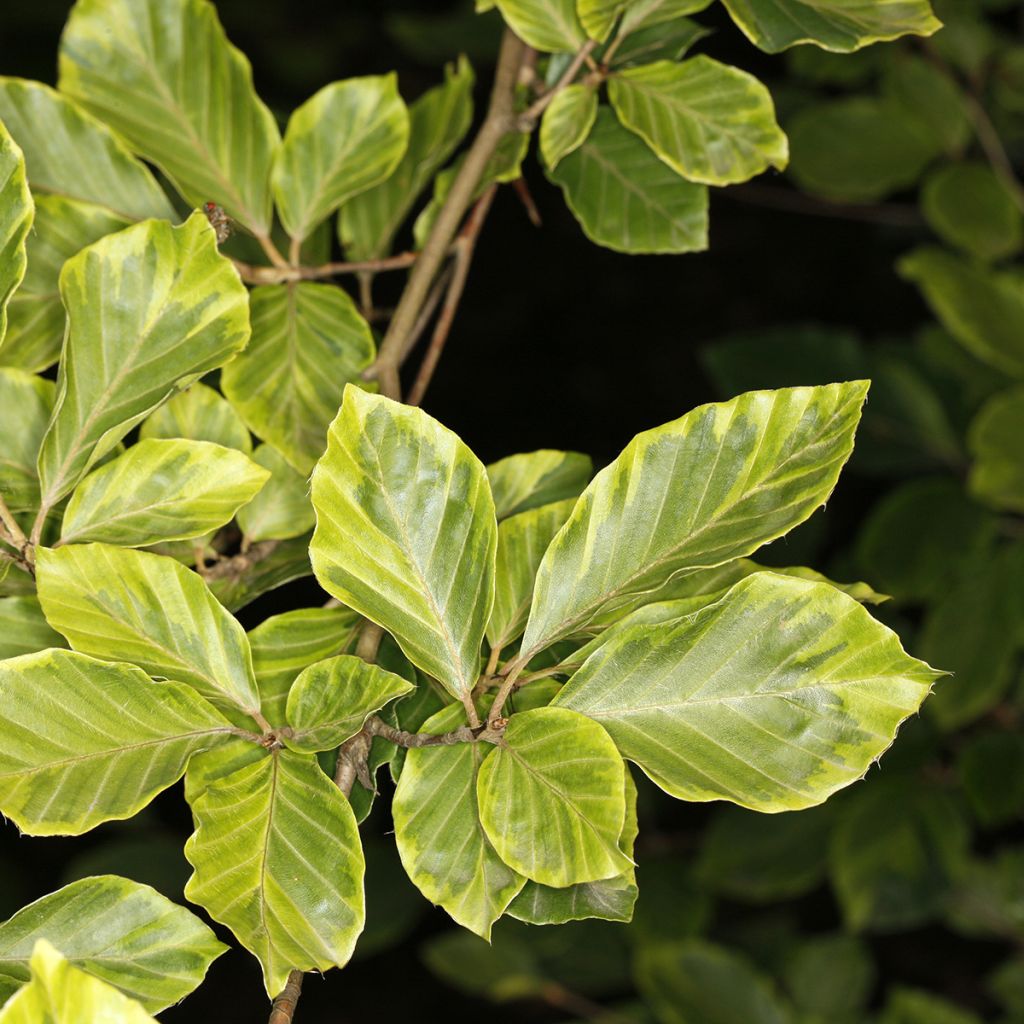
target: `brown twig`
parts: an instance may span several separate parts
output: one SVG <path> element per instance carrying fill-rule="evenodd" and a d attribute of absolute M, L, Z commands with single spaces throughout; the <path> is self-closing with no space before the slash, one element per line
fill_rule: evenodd
<path fill-rule="evenodd" d="M 407 400 L 409 404 L 415 406 L 421 403 L 443 352 L 464 290 L 479 234 L 493 200 L 498 185 L 490 185 L 476 203 L 455 245 L 454 269 L 447 290 L 444 303 L 429 345 Z"/>
<path fill-rule="evenodd" d="M 419 257 L 415 262 L 402 295 L 381 345 L 376 362 L 364 374 L 365 379 L 379 379 L 382 390 L 394 397 L 399 394 L 398 373 L 403 357 L 408 351 L 408 339 L 430 294 L 431 289 L 490 160 L 500 143 L 509 133 L 519 130 L 515 113 L 515 90 L 526 47 L 510 30 L 506 30 L 502 40 L 490 103 L 485 119 L 458 172 Z"/>
<path fill-rule="evenodd" d="M 545 93 L 530 106 L 520 117 L 520 131 L 531 131 L 537 120 L 555 97 L 559 93 L 574 81 L 584 64 L 590 60 L 591 54 L 598 44 L 593 40 L 588 40 L 576 54 L 573 60 L 552 88 Z"/>
<path fill-rule="evenodd" d="M 268 1024 L 288 1024 L 292 1021 L 301 992 L 304 976 L 301 971 L 292 970 L 289 974 L 285 987 L 273 1002 Z"/>
<path fill-rule="evenodd" d="M 316 266 L 291 265 L 287 263 L 270 267 L 256 265 L 237 260 L 232 261 L 244 282 L 251 284 L 267 284 L 284 283 L 307 280 L 318 280 L 346 274 L 364 274 L 406 269 L 416 263 L 419 254 L 413 252 L 405 252 L 379 259 L 352 262 L 340 261 L 330 262 Z"/>
<path fill-rule="evenodd" d="M 270 556 L 276 550 L 280 542 L 275 540 L 270 540 L 251 544 L 245 552 L 241 552 L 233 556 L 222 558 L 211 564 L 197 567 L 204 579 L 208 582 L 241 575 Z"/>

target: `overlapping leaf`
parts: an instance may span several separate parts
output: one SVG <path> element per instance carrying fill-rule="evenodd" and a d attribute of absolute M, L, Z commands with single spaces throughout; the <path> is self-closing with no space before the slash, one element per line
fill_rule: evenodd
<path fill-rule="evenodd" d="M 418 197 L 434 174 L 445 162 L 468 130 L 473 112 L 472 90 L 475 76 L 468 62 L 462 57 L 456 65 L 446 65 L 444 83 L 428 91 L 409 107 L 409 144 L 399 164 L 385 181 L 346 202 L 340 214 L 339 235 L 348 257 L 354 261 L 378 258 L 389 253 L 395 235 Z"/>
<path fill-rule="evenodd" d="M 618 876 L 632 864 L 618 846 L 626 815 L 624 764 L 608 734 L 594 722 L 564 708 L 546 707 L 512 715 L 501 744 L 488 755 L 479 770 L 477 785 L 480 819 L 487 837 L 503 862 L 527 878 L 550 886 L 561 887 Z"/>
<path fill-rule="evenodd" d="M 360 730 L 369 715 L 379 710 L 391 700 L 411 692 L 414 688 L 409 682 L 396 675 L 353 655 L 340 655 L 311 665 L 302 671 L 295 680 L 288 695 L 286 715 L 290 732 L 285 739 L 287 747 L 302 752 L 316 752 L 335 748 Z"/>
<path fill-rule="evenodd" d="M 143 421 L 139 433 L 140 439 L 171 439 L 180 438 L 193 441 L 204 441 L 236 449 L 248 454 L 252 451 L 252 439 L 244 423 L 231 405 L 212 388 L 200 383 L 195 383 L 182 392 L 178 393 Z"/>
<path fill-rule="evenodd" d="M 996 395 L 981 410 L 971 425 L 969 444 L 975 460 L 971 470 L 970 489 L 977 495 L 995 507 L 1024 513 L 1024 461 L 1022 457 L 1021 442 L 1024 435 L 1024 389 L 1019 387 Z"/>
<path fill-rule="evenodd" d="M 408 751 L 392 806 L 397 846 L 407 874 L 428 900 L 443 907 L 457 923 L 488 940 L 494 923 L 527 880 L 502 861 L 483 830 L 477 808 L 477 776 L 486 751 L 479 744 L 463 743 L 452 746 L 413 748 Z M 444 733 L 465 724 L 461 707 L 450 707 L 429 718 L 420 730 L 426 733 Z"/>
<path fill-rule="evenodd" d="M 37 578 L 40 600 L 49 624 L 63 634 L 75 650 L 107 660 L 132 662 L 152 675 L 186 682 L 216 703 L 232 704 L 250 713 L 260 708 L 247 637 L 239 624 L 211 594 L 199 576 L 169 557 L 102 544 L 87 544 L 37 551 Z"/>
<path fill-rule="evenodd" d="M 218 253 L 214 233 L 203 215 L 196 213 L 178 229 L 160 221 L 148 221 L 109 236 L 87 248 L 66 263 L 60 277 L 61 296 L 68 313 L 68 329 L 58 377 L 57 404 L 39 456 L 44 508 L 51 506 L 70 490 L 94 461 L 106 453 L 141 419 L 167 398 L 177 386 L 225 363 L 248 342 L 248 295 L 231 263 Z"/>
<path fill-rule="evenodd" d="M 701 55 L 681 63 L 661 61 L 622 71 L 609 79 L 609 97 L 623 125 L 640 135 L 663 161 L 688 180 L 713 185 L 726 185 L 744 181 L 771 167 L 782 170 L 788 161 L 788 142 L 775 120 L 773 101 L 767 89 L 754 76 Z"/>
<path fill-rule="evenodd" d="M 258 235 L 268 235 L 271 221 L 270 169 L 280 138 L 274 118 L 253 90 L 251 67 L 245 56 L 228 42 L 213 5 L 205 0 L 80 0 L 72 10 L 61 40 L 59 89 L 116 130 L 136 153 L 159 166 L 193 207 L 212 200 Z"/>
<path fill-rule="evenodd" d="M 12 996 L 0 1011 L 0 1024 L 66 1024 L 77 1021 L 101 1021 L 113 1024 L 158 1024 L 138 1002 L 128 998 L 111 985 L 73 966 L 46 940 L 39 939 L 30 958 L 31 981 Z"/>
<path fill-rule="evenodd" d="M 543 449 L 509 456 L 485 467 L 495 504 L 497 518 L 501 520 L 525 511 L 569 498 L 576 498 L 585 488 L 593 473 L 592 460 L 584 454 Z"/>
<path fill-rule="evenodd" d="M 347 386 L 341 410 L 329 430 L 327 451 L 312 475 L 312 495 L 318 521 L 310 551 L 316 577 L 329 593 L 390 631 L 413 663 L 439 680 L 455 696 L 468 696 L 478 676 L 481 643 L 493 600 L 496 529 L 494 506 L 484 468 L 459 438 L 423 412 Z"/>
<path fill-rule="evenodd" d="M 576 0 L 496 0 L 496 5 L 507 22 L 519 37 L 532 47 L 545 52 L 565 52 L 578 50 L 585 42 L 587 37 L 577 13 Z"/>
<path fill-rule="evenodd" d="M 0 660 L 65 646 L 64 639 L 48 625 L 37 599 L 29 594 L 0 598 Z"/>
<path fill-rule="evenodd" d="M 17 366 L 30 371 L 44 370 L 58 360 L 63 340 L 66 315 L 61 303 L 58 284 L 60 272 L 65 262 L 82 249 L 107 235 L 127 227 L 128 221 L 102 207 L 57 195 L 43 195 L 35 198 L 36 213 L 32 231 L 27 240 L 28 265 L 23 281 L 8 306 L 8 330 L 0 350 L 0 364 Z"/>
<path fill-rule="evenodd" d="M 827 499 L 849 454 L 867 389 L 865 381 L 819 387 L 748 393 L 729 402 L 699 407 L 676 421 L 638 435 L 611 465 L 596 476 L 546 553 L 538 573 L 533 605 L 523 644 L 524 651 L 535 651 L 581 627 L 601 613 L 627 609 L 637 596 L 655 590 L 681 571 L 718 565 L 747 554 L 802 522 Z"/>
<path fill-rule="evenodd" d="M 3 417 L 0 421 L 0 491 L 12 512 L 22 512 L 38 507 L 39 487 L 36 459 L 52 410 L 54 399 L 54 386 L 52 382 L 14 368 L 0 367 L 0 407 L 3 411 Z"/>
<path fill-rule="evenodd" d="M 273 168 L 274 197 L 284 225 L 293 239 L 305 239 L 320 222 L 349 199 L 387 179 L 402 158 L 409 140 L 409 114 L 398 92 L 396 74 L 370 76 L 335 82 L 323 88 L 292 114 Z"/>
<path fill-rule="evenodd" d="M 30 981 L 30 959 L 37 940 L 44 939 L 59 946 L 70 964 L 113 985 L 154 1013 L 179 1001 L 200 984 L 211 962 L 227 949 L 198 918 L 151 888 L 113 875 L 83 878 L 28 905 L 0 925 L 0 973 L 20 983 Z"/>
<path fill-rule="evenodd" d="M 174 210 L 148 168 L 133 156 L 115 133 L 68 98 L 43 83 L 16 78 L 0 77 L 0 119 L 18 142 L 25 155 L 29 183 L 36 194 L 48 194 L 94 208 L 93 216 L 116 220 L 123 226 L 130 221 L 150 218 L 176 219 Z"/>
<path fill-rule="evenodd" d="M 588 237 L 597 244 L 626 253 L 676 253 L 701 251 L 707 248 L 708 226 L 708 198 L 706 186 L 687 181 L 656 156 L 642 140 L 622 126 L 612 111 L 602 108 L 586 141 L 560 161 L 549 177 L 562 188 L 567 203 Z"/>
<path fill-rule="evenodd" d="M 290 539 L 308 533 L 314 526 L 315 518 L 309 495 L 309 484 L 280 453 L 269 445 L 259 445 L 253 455 L 253 461 L 270 473 L 269 479 L 252 501 L 238 512 L 238 523 L 248 541 L 253 542 Z"/>
<path fill-rule="evenodd" d="M 226 366 L 222 376 L 223 391 L 254 432 L 279 450 L 306 477 L 326 446 L 327 428 L 338 409 L 346 383 L 355 381 L 374 358 L 375 348 L 371 331 L 346 292 L 332 285 L 305 282 L 296 284 L 258 287 L 251 294 L 252 342 L 244 353 Z"/>
<path fill-rule="evenodd" d="M 345 652 L 353 646 L 359 631 L 360 616 L 347 608 L 300 608 L 264 619 L 248 636 L 263 713 L 272 725 L 285 725 L 285 705 L 289 689 L 302 670 L 313 663 Z"/>
<path fill-rule="evenodd" d="M 26 266 L 26 239 L 33 221 L 34 207 L 27 183 L 24 158 L 21 151 L 0 120 L 0 342 L 4 341 L 7 319 L 7 305 L 12 295 L 24 277 Z"/>
<path fill-rule="evenodd" d="M 582 83 L 577 83 L 568 86 L 556 94 L 543 114 L 539 136 L 540 152 L 545 163 L 552 171 L 564 157 L 579 147 L 585 141 L 598 115 L 598 99 L 596 90 Z"/>
<path fill-rule="evenodd" d="M 95 470 L 78 485 L 64 514 L 61 543 L 100 541 L 133 547 L 200 536 L 229 522 L 240 507 L 250 501 L 269 479 L 270 473 L 241 452 L 208 442 L 152 439 L 138 442 L 119 457 Z"/>
<path fill-rule="evenodd" d="M 230 927 L 240 942 L 260 960 L 268 995 L 279 994 L 291 970 L 325 970 L 348 962 L 364 922 L 363 878 L 364 862 L 355 820 L 349 802 L 318 767 L 315 757 L 280 751 L 219 780 L 192 803 L 197 828 L 184 849 L 195 871 L 186 888 L 187 897 L 205 907 L 213 918 Z"/>
<path fill-rule="evenodd" d="M 50 650 L 0 662 L 0 713 L 4 742 L 0 758 L 0 810 L 32 835 L 81 834 L 104 821 L 132 817 L 158 793 L 182 777 L 190 755 L 223 739 L 231 730 L 231 724 L 188 686 L 173 682 L 154 682 L 132 665 L 107 663 L 75 652 Z"/>
<path fill-rule="evenodd" d="M 906 655 L 895 634 L 875 620 L 857 602 L 829 586 L 760 572 L 738 583 L 721 601 L 678 623 L 628 628 L 590 658 L 553 702 L 592 717 L 607 729 L 621 752 L 671 795 L 690 800 L 726 799 L 756 810 L 771 812 L 813 806 L 862 775 L 892 741 L 900 723 L 917 710 L 940 673 Z"/>
<path fill-rule="evenodd" d="M 830 51 L 849 52 L 872 43 L 891 40 L 907 34 L 930 35 L 942 26 L 934 16 L 927 0 L 797 0 L 723 0 L 733 19 L 745 34 L 761 49 L 774 53 L 800 43 L 812 43 Z"/>

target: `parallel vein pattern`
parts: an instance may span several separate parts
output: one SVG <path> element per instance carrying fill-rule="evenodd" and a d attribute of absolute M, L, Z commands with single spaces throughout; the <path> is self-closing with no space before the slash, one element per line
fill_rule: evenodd
<path fill-rule="evenodd" d="M 857 601 L 824 583 L 810 582 L 763 572 L 742 580 L 719 602 L 684 620 L 625 629 L 589 659 L 553 701 L 597 720 L 608 730 L 622 754 L 635 762 L 663 789 L 681 799 L 700 801 L 725 799 L 764 813 L 817 805 L 838 789 L 858 779 L 890 745 L 901 722 L 916 711 L 941 673 L 906 655 L 894 633 L 873 619 Z"/>

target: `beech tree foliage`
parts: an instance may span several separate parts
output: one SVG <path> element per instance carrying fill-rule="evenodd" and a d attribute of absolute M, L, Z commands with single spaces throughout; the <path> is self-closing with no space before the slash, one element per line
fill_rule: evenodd
<path fill-rule="evenodd" d="M 267 994 L 290 1019 L 304 972 L 345 967 L 363 932 L 365 855 L 359 831 L 385 769 L 394 781 L 395 846 L 410 881 L 468 932 L 502 945 L 506 917 L 536 925 L 633 917 L 638 778 L 684 801 L 721 801 L 794 822 L 867 773 L 944 674 L 911 655 L 868 607 L 882 599 L 867 583 L 836 583 L 808 567 L 766 568 L 753 559 L 824 506 L 853 450 L 870 384 L 860 373 L 771 390 L 745 389 L 639 434 L 596 476 L 586 456 L 544 449 L 483 465 L 466 442 L 418 407 L 438 362 L 496 186 L 517 179 L 535 133 L 542 165 L 593 242 L 627 253 L 692 253 L 708 245 L 708 193 L 787 166 L 790 149 L 768 89 L 748 72 L 692 52 L 708 0 L 496 0 L 505 26 L 488 110 L 475 118 L 470 62 L 444 68 L 437 86 L 408 104 L 393 73 L 329 83 L 278 126 L 207 0 L 77 0 L 62 37 L 58 87 L 0 78 L 0 813 L 27 835 L 76 835 L 134 814 L 182 778 L 195 829 L 184 850 L 193 871 L 184 895 L 259 960 Z M 0 1022 L 66 1020 L 69 1007 L 112 1021 L 139 1022 L 189 994 L 225 947 L 197 915 L 133 880 L 103 874 L 63 887 L 0 924 Z M 843 53 L 941 27 L 927 1 L 723 0 L 738 30 L 768 54 L 799 45 Z M 1003 372 L 1018 374 L 1024 354 L 1004 316 L 1018 313 L 1019 283 L 962 256 L 925 249 L 902 264 L 965 347 Z M 689 977 L 676 1020 L 785 1020 L 755 976 L 724 1003 L 722 977 L 744 974 L 725 951 L 677 944 L 646 950 L 637 971 L 651 990 Z M 1019 512 L 1020 464 L 1006 465 L 1022 402 L 1010 389 L 991 400 L 972 429 L 974 492 Z M 328 603 L 271 618 L 247 633 L 233 614 L 270 588 L 312 575 Z M 979 256 L 1010 250 L 1014 228 L 997 244 L 956 220 L 956 184 L 937 178 L 927 188 L 938 231 Z M 406 286 L 383 334 L 374 331 L 373 275 L 409 271 Z M 398 372 L 440 307 L 427 353 L 404 403 Z M 355 273 L 355 295 L 334 282 Z"/>

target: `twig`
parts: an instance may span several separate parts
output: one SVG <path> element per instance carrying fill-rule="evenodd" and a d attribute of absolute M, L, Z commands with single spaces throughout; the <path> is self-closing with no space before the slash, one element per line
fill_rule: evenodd
<path fill-rule="evenodd" d="M 406 269 L 416 263 L 419 254 L 412 252 L 404 252 L 385 258 L 353 262 L 337 261 L 315 266 L 291 265 L 287 263 L 270 267 L 259 266 L 238 260 L 232 261 L 244 282 L 251 284 L 270 284 L 323 279 L 345 274 L 375 273 Z"/>
<path fill-rule="evenodd" d="M 399 395 L 398 374 L 403 352 L 407 350 L 407 339 L 416 324 L 437 275 L 492 156 L 503 139 L 518 128 L 515 112 L 515 90 L 526 47 L 509 29 L 503 36 L 489 107 L 485 119 L 464 160 L 419 257 L 415 262 L 402 295 L 381 345 L 375 364 L 363 373 L 365 379 L 379 379 L 382 388 Z"/>
<path fill-rule="evenodd" d="M 560 77 L 553 87 L 531 105 L 520 117 L 520 130 L 525 132 L 532 131 L 536 121 L 555 97 L 559 93 L 573 82 L 582 67 L 588 60 L 598 42 L 589 39 L 576 54 L 573 60 Z"/>
<path fill-rule="evenodd" d="M 364 724 L 364 729 L 372 735 L 381 737 L 404 748 L 416 748 L 453 745 L 461 743 L 477 741 L 479 729 L 465 726 L 444 734 L 429 734 L 413 733 L 393 727 L 378 716 L 373 716 Z"/>
<path fill-rule="evenodd" d="M 431 341 L 407 400 L 409 404 L 415 406 L 421 403 L 443 352 L 464 290 L 479 234 L 494 198 L 497 185 L 491 185 L 476 203 L 464 229 L 457 240 L 453 271 L 442 309 L 433 333 Z"/>
<path fill-rule="evenodd" d="M 284 268 L 289 266 L 288 262 L 280 252 L 270 237 L 266 235 L 255 235 L 262 249 L 275 267 Z"/>
<path fill-rule="evenodd" d="M 297 970 L 292 970 L 289 974 L 285 987 L 273 1002 L 268 1024 L 288 1024 L 292 1021 L 301 992 L 304 976 L 302 972 Z"/>
<path fill-rule="evenodd" d="M 435 281 L 428 298 L 414 327 L 408 336 L 407 351 L 412 351 L 429 324 L 446 293 L 454 272 L 454 264 L 449 264 L 442 272 Z M 403 363 L 408 352 L 404 352 L 402 356 Z"/>
<path fill-rule="evenodd" d="M 205 580 L 210 581 L 239 576 L 267 558 L 276 550 L 280 543 L 274 539 L 253 544 L 245 552 L 221 559 L 209 565 L 205 565 L 198 570 Z"/>

